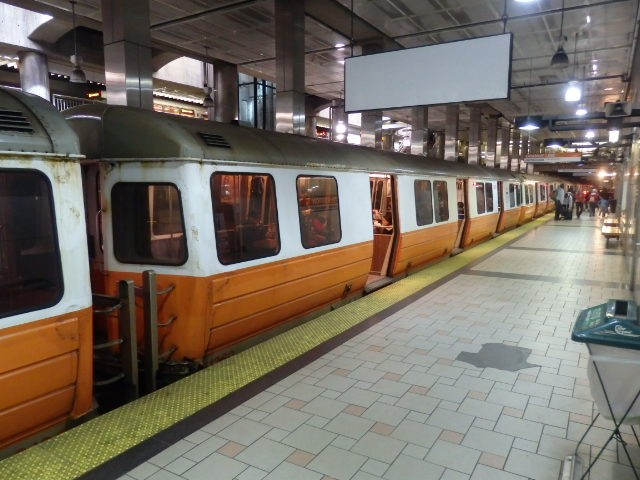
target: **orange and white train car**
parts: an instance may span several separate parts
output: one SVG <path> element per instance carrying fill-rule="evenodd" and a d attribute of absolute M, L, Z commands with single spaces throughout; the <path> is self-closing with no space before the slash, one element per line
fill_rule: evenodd
<path fill-rule="evenodd" d="M 507 172 L 327 142 L 321 140 L 171 116 L 125 107 L 93 105 L 65 111 L 68 122 L 80 137 L 81 151 L 88 158 L 84 172 L 88 217 L 102 220 L 88 223 L 93 284 L 96 291 L 114 295 L 117 281 L 130 278 L 140 285 L 143 272 L 152 268 L 157 273 L 158 289 L 169 291 L 158 301 L 159 323 L 166 324 L 159 333 L 159 352 L 173 351 L 171 359 L 212 359 L 239 343 L 291 320 L 302 317 L 384 283 L 403 273 L 490 237 L 496 230 L 498 219 L 497 181 L 513 177 Z M 140 325 L 139 338 L 145 336 Z"/>
<path fill-rule="evenodd" d="M 501 182 L 501 186 L 500 195 L 502 196 L 501 201 L 501 212 L 498 226 L 496 232 L 501 233 L 510 229 L 515 228 L 518 224 L 520 216 L 520 208 L 522 201 L 522 182 L 515 178 L 507 181 Z"/>
<path fill-rule="evenodd" d="M 91 316 L 92 295 L 90 289 L 78 139 L 51 104 L 40 98 L 11 89 L 0 88 L 0 392 L 0 448 L 6 453 L 8 444 L 16 448 L 28 437 L 49 434 L 92 410 L 92 360 L 93 346 Z"/>

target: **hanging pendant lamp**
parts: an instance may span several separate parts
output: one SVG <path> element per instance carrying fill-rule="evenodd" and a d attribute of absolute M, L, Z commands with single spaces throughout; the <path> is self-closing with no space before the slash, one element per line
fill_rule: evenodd
<path fill-rule="evenodd" d="M 208 65 L 206 59 L 208 56 L 208 49 L 209 48 L 205 47 L 205 60 L 203 63 L 203 80 L 204 78 L 203 86 L 203 90 L 205 95 L 202 103 L 203 107 L 208 109 L 214 107 L 214 103 L 213 99 L 211 95 L 212 91 L 212 88 L 208 86 Z"/>
<path fill-rule="evenodd" d="M 566 68 L 569 64 L 569 59 L 563 47 L 563 44 L 565 40 L 563 33 L 564 7 L 565 5 L 563 0 L 562 3 L 560 33 L 559 41 L 557 50 L 553 56 L 550 65 L 557 68 Z"/>
<path fill-rule="evenodd" d="M 71 73 L 69 80 L 72 83 L 86 83 L 87 80 L 85 72 L 81 69 L 82 58 L 77 52 L 77 36 L 75 16 L 75 6 L 76 2 L 75 0 L 71 0 L 73 29 L 74 54 L 70 58 L 70 60 L 74 66 L 74 68 Z"/>

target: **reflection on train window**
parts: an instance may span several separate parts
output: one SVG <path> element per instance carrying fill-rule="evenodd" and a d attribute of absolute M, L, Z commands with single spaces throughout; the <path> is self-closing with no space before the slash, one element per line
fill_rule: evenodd
<path fill-rule="evenodd" d="M 546 185 L 542 184 L 539 184 L 540 200 L 541 201 L 546 201 L 547 196 L 546 193 Z"/>
<path fill-rule="evenodd" d="M 41 172 L 21 170 L 2 170 L 0 174 L 0 318 L 19 313 L 45 308 L 56 304 L 63 295 L 63 284 L 51 189 L 48 179 Z"/>
<path fill-rule="evenodd" d="M 486 212 L 485 188 L 485 184 L 481 182 L 476 182 L 475 187 L 476 195 L 477 213 L 482 214 Z"/>
<path fill-rule="evenodd" d="M 533 185 L 531 184 L 526 184 L 525 187 L 525 202 L 526 204 L 530 204 L 534 202 L 533 189 Z"/>
<path fill-rule="evenodd" d="M 416 210 L 416 221 L 418 226 L 428 225 L 433 223 L 433 206 L 431 180 L 414 180 L 414 191 Z"/>
<path fill-rule="evenodd" d="M 486 182 L 485 186 L 486 204 L 486 211 L 487 213 L 495 211 L 494 210 L 493 188 L 493 183 Z"/>
<path fill-rule="evenodd" d="M 276 206 L 275 182 L 270 175 L 261 174 L 219 172 L 212 175 L 211 184 L 217 255 L 220 262 L 227 265 L 273 256 L 280 252 L 280 240 Z"/>
<path fill-rule="evenodd" d="M 129 263 L 180 265 L 185 264 L 187 257 L 187 249 L 180 195 L 176 186 L 168 184 L 130 183 L 116 183 L 111 191 L 114 250 L 115 256 L 120 262 Z"/>
<path fill-rule="evenodd" d="M 518 204 L 519 189 L 519 185 L 511 183 L 509 183 L 508 202 L 509 208 L 513 208 L 517 206 Z"/>
<path fill-rule="evenodd" d="M 433 181 L 434 189 L 434 199 L 435 211 L 434 209 L 435 217 L 435 222 L 441 222 L 449 220 L 448 194 L 447 185 L 445 181 Z"/>
<path fill-rule="evenodd" d="M 336 243 L 341 240 L 341 229 L 337 182 L 334 177 L 310 176 L 300 176 L 296 179 L 300 229 L 303 248 L 311 248 Z"/>

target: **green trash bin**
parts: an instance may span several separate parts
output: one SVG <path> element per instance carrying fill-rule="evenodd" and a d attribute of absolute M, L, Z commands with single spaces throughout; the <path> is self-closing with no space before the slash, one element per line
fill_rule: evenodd
<path fill-rule="evenodd" d="M 577 454 L 580 445 L 599 416 L 603 415 L 614 423 L 612 433 L 600 451 L 584 473 L 579 476 L 574 475 L 565 477 L 571 479 L 584 478 L 612 439 L 616 439 L 624 449 L 630 464 L 638 478 L 637 473 L 619 429 L 623 423 L 632 425 L 640 423 L 640 325 L 638 321 L 638 305 L 632 300 L 609 300 L 608 302 L 582 311 L 577 318 L 572 333 L 572 340 L 586 344 L 590 354 L 587 368 L 590 390 L 599 412 L 577 445 L 574 455 L 570 462 L 574 470 L 582 463 Z"/>

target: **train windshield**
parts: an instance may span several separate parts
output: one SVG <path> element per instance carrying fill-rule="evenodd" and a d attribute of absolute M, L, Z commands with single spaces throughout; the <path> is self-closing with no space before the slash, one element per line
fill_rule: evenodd
<path fill-rule="evenodd" d="M 44 174 L 35 171 L 3 170 L 0 173 L 0 318 L 15 314 L 44 308 L 54 305 L 63 296 L 63 283 L 50 183 Z"/>
<path fill-rule="evenodd" d="M 179 191 L 174 184 L 125 183 L 115 184 L 111 193 L 112 205 L 114 252 L 117 259 L 124 263 L 173 265 L 182 265 L 188 259 L 181 201 Z"/>

